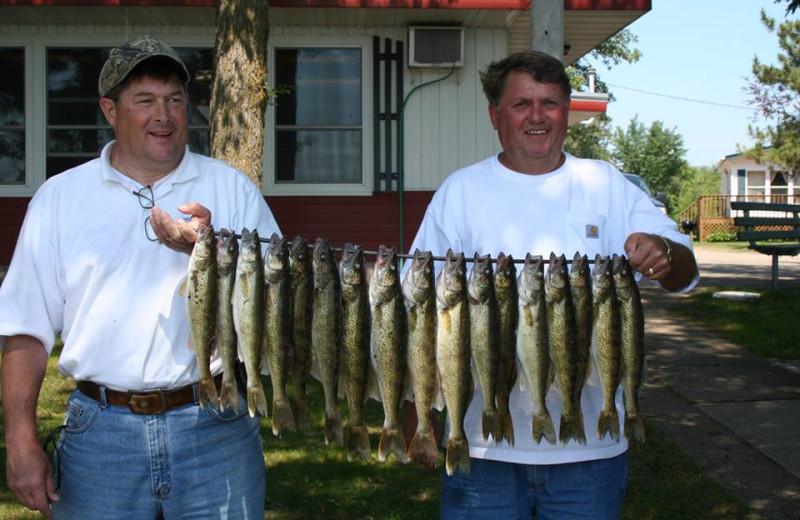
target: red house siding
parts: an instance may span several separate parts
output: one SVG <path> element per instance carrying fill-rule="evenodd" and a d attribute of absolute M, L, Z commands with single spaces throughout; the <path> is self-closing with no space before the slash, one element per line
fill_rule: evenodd
<path fill-rule="evenodd" d="M 368 197 L 268 197 L 267 200 L 283 233 L 289 237 L 301 235 L 311 242 L 321 236 L 327 238 L 333 247 L 340 247 L 347 241 L 360 244 L 366 250 L 376 250 L 380 244 L 399 247 L 400 223 L 399 197 L 397 193 L 375 195 Z M 30 198 L 5 198 L 0 205 L 0 266 L 7 266 L 10 262 Z M 433 192 L 404 192 L 404 239 L 403 248 L 407 250 L 412 242 Z"/>
<path fill-rule="evenodd" d="M 268 202 L 283 233 L 289 238 L 300 234 L 310 242 L 321 236 L 327 238 L 332 247 L 340 247 L 346 242 L 358 243 L 366 250 L 377 250 L 379 245 L 399 247 L 400 227 L 400 217 L 399 198 L 397 192 L 388 194 L 378 194 L 368 197 L 266 197 Z M 404 192 L 404 210 L 403 249 L 407 250 L 415 236 L 433 192 Z"/>

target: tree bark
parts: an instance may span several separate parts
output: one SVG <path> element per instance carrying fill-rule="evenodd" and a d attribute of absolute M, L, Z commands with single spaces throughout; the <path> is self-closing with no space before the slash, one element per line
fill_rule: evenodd
<path fill-rule="evenodd" d="M 210 107 L 210 150 L 211 156 L 222 160 L 245 173 L 261 188 L 262 182 L 262 168 L 264 141 L 265 113 L 268 101 L 267 90 L 267 46 L 269 29 L 267 0 L 216 0 L 215 74 Z"/>

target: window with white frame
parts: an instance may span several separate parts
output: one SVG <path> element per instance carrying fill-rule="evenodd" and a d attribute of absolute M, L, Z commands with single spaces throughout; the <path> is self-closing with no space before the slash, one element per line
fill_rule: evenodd
<path fill-rule="evenodd" d="M 277 192 L 286 192 L 301 186 L 304 192 L 316 192 L 320 189 L 341 193 L 361 189 L 365 186 L 365 140 L 368 135 L 365 126 L 364 49 L 360 46 L 313 47 L 275 44 L 272 63 L 273 86 L 278 93 L 273 109 L 272 150 L 267 150 L 268 161 L 265 185 L 275 187 Z"/>
<path fill-rule="evenodd" d="M 25 132 L 25 50 L 21 48 L 0 48 L 0 68 L 4 71 L 0 78 L 0 187 L 7 186 L 24 185 L 26 171 L 25 154 L 26 139 Z"/>
<path fill-rule="evenodd" d="M 766 171 L 747 171 L 747 195 L 759 195 L 763 196 L 766 192 Z"/>
<path fill-rule="evenodd" d="M 113 133 L 99 108 L 97 86 L 99 74 L 111 48 L 76 48 L 56 47 L 47 49 L 47 57 L 46 176 L 49 177 L 98 156 L 104 145 L 113 139 Z M 209 147 L 208 123 L 213 64 L 213 48 L 175 48 L 184 61 L 191 75 L 189 86 L 189 146 L 192 151 L 208 155 Z"/>

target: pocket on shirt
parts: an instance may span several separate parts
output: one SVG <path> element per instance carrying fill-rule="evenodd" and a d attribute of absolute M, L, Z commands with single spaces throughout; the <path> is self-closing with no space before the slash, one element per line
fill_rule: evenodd
<path fill-rule="evenodd" d="M 596 212 L 584 211 L 573 211 L 567 213 L 566 217 L 568 234 L 566 253 L 569 259 L 576 252 L 586 255 L 593 260 L 596 254 L 601 254 L 608 249 L 609 238 L 606 217 Z"/>

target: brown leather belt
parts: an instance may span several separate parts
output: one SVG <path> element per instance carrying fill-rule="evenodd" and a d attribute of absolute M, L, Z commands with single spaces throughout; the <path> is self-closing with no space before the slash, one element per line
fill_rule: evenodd
<path fill-rule="evenodd" d="M 154 414 L 160 414 L 178 407 L 197 403 L 197 383 L 178 388 L 169 390 L 117 391 L 104 387 L 101 392 L 101 385 L 90 381 L 83 380 L 77 382 L 77 389 L 86 396 L 100 402 L 104 402 L 110 405 L 130 408 L 132 413 L 145 415 Z M 222 375 L 218 375 L 214 379 L 216 387 L 219 389 Z M 102 395 L 104 390 L 105 400 Z"/>

